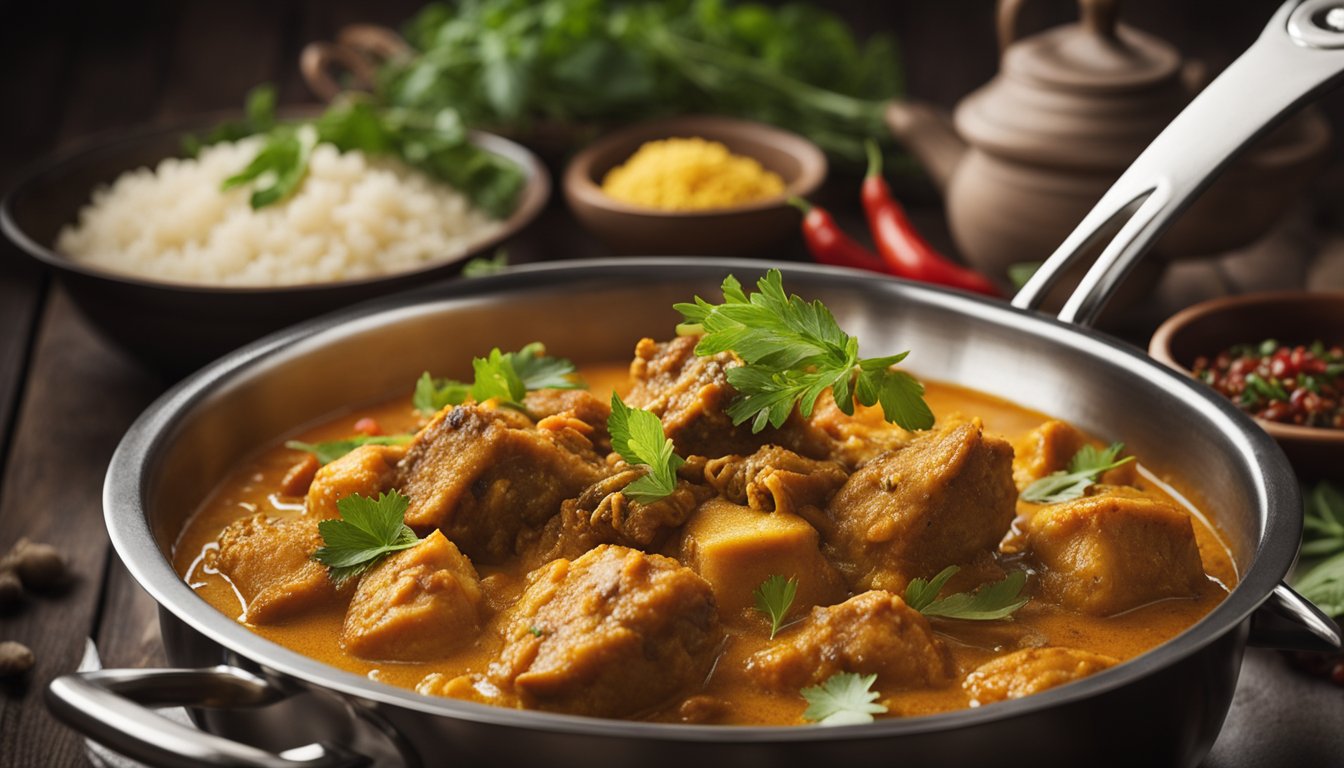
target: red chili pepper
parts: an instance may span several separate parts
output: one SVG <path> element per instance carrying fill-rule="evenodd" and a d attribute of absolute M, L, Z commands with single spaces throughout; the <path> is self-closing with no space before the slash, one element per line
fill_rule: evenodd
<path fill-rule="evenodd" d="M 803 211 L 802 229 L 806 243 L 815 261 L 821 264 L 873 271 L 885 274 L 890 274 L 882 260 L 839 228 L 830 213 L 821 207 L 815 206 L 800 198 L 790 198 L 791 204 Z"/>
<path fill-rule="evenodd" d="M 863 183 L 861 196 L 871 231 L 879 253 L 892 274 L 913 280 L 951 287 L 994 297 L 1003 296 L 998 288 L 981 274 L 948 260 L 929 245 L 918 233 L 909 220 L 902 206 L 892 197 L 889 186 L 881 174 L 881 155 L 875 143 L 868 142 L 869 163 L 868 172 Z"/>

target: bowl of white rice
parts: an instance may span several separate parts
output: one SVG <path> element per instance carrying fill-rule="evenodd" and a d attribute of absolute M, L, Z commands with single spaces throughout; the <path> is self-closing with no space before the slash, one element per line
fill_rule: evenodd
<path fill-rule="evenodd" d="M 223 182 L 256 156 L 261 139 L 249 138 L 205 146 L 194 158 L 181 157 L 182 137 L 219 123 L 218 117 L 99 138 L 42 165 L 11 191 L 0 206 L 0 227 L 23 251 L 56 270 L 82 312 L 101 332 L 151 365 L 171 373 L 184 373 L 246 342 L 289 324 L 360 301 L 450 277 L 471 257 L 490 252 L 533 220 L 548 201 L 551 181 L 543 165 L 529 150 L 500 136 L 474 131 L 469 140 L 478 147 L 508 160 L 521 169 L 526 180 L 511 213 L 503 218 L 492 217 L 459 191 L 395 159 L 318 144 L 312 148 L 303 182 L 283 201 L 254 210 L 245 187 L 222 189 Z"/>

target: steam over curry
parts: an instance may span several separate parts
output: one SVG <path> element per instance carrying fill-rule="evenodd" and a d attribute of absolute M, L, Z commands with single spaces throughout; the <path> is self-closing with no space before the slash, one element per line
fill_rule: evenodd
<path fill-rule="evenodd" d="M 987 705 L 1069 683 L 1142 653 L 1183 631 L 1219 602 L 1236 580 L 1235 568 L 1214 527 L 1137 462 L 1111 461 L 1091 474 L 1074 472 L 1080 456 L 1107 453 L 1074 427 L 970 390 L 930 383 L 925 396 L 939 420 L 932 429 L 911 432 L 884 422 L 880 409 L 859 407 L 848 416 L 824 393 L 807 419 L 795 410 L 780 426 L 735 425 L 726 412 L 736 393 L 726 373 L 743 362 L 732 352 L 696 355 L 696 336 L 640 341 L 632 365 L 584 370 L 589 390 L 538 388 L 514 407 L 470 398 L 425 415 L 401 399 L 333 419 L 298 436 L 312 442 L 349 437 L 353 428 L 414 436 L 361 445 L 321 466 L 313 456 L 274 445 L 240 468 L 193 517 L 175 548 L 176 568 L 204 599 L 264 637 L 343 669 L 433 696 L 601 717 L 726 724 L 850 722 Z M 407 540 L 347 579 L 313 557 L 334 538 L 320 522 L 352 517 L 347 499 L 390 500 L 403 497 Z M 664 492 L 650 493 L 655 467 L 632 464 L 613 450 L 612 389 L 632 408 L 654 413 L 675 450 Z M 1022 498 L 1042 498 L 1042 477 L 1057 491 L 1040 504 Z"/>

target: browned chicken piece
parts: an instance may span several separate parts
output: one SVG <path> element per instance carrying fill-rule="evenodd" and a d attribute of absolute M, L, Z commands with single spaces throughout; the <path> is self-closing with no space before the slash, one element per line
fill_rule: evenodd
<path fill-rule="evenodd" d="M 417 435 L 399 466 L 394 484 L 410 499 L 405 523 L 420 530 L 438 528 L 476 563 L 501 563 L 535 539 L 546 522 L 560 510 L 561 502 L 574 496 L 609 472 L 586 436 L 572 428 L 537 429 L 526 416 L 508 409 L 473 404 L 443 410 Z"/>
<path fill-rule="evenodd" d="M 505 696 L 514 696 L 523 707 L 602 717 L 632 716 L 690 691 L 703 683 L 720 646 L 722 635 L 710 586 L 692 571 L 669 558 L 605 544 L 574 560 L 557 560 L 532 574 L 506 635 L 506 645 L 499 660 L 491 666 L 489 681 Z"/>
<path fill-rule="evenodd" d="M 395 466 L 406 454 L 406 446 L 380 445 L 363 445 L 318 469 L 308 490 L 305 501 L 307 513 L 323 520 L 339 517 L 338 500 L 355 493 L 373 498 L 393 487 L 397 471 Z"/>
<path fill-rule="evenodd" d="M 585 489 L 577 498 L 564 500 L 559 514 L 549 520 L 536 543 L 524 557 L 535 568 L 557 558 L 576 558 L 600 544 L 618 544 L 648 552 L 660 552 L 671 534 L 683 525 L 698 505 L 713 493 L 711 489 L 680 480 L 670 496 L 647 503 L 628 498 L 623 492 L 626 486 L 646 474 L 646 470 L 622 464 L 623 469 Z"/>
<path fill-rule="evenodd" d="M 908 447 L 876 459 L 855 472 L 831 500 L 827 512 L 833 527 L 827 538 L 850 573 L 853 585 L 860 589 L 878 588 L 901 592 L 913 577 L 929 578 L 947 566 L 985 558 L 1006 534 L 1015 516 L 1017 491 L 1012 478 L 1012 448 L 1005 440 L 984 436 L 978 421 L 921 436 Z"/>
<path fill-rule="evenodd" d="M 756 683 L 768 689 L 793 691 L 822 682 L 838 672 L 878 675 L 877 685 L 885 690 L 939 687 L 951 681 L 954 672 L 951 656 L 924 616 L 910 607 L 899 597 L 888 592 L 875 590 L 860 594 L 838 605 L 814 608 L 805 623 L 781 642 L 748 658 L 746 671 Z"/>
<path fill-rule="evenodd" d="M 323 542 L 318 530 L 318 519 L 310 516 L 272 519 L 263 514 L 257 514 L 234 521 L 220 533 L 219 548 L 213 559 L 213 566 L 231 581 L 246 603 L 245 620 L 254 625 L 276 624 L 308 610 L 330 605 L 339 599 L 338 590 L 328 577 L 326 568 L 310 558 Z"/>
<path fill-rule="evenodd" d="M 848 472 L 837 462 L 808 459 L 779 446 L 767 445 L 748 456 L 731 455 L 708 460 L 705 469 L 705 480 L 726 500 L 762 511 L 780 511 L 793 513 L 805 506 L 824 507 L 834 493 L 848 479 Z"/>
<path fill-rule="evenodd" d="M 607 430 L 607 423 L 610 413 L 610 404 L 586 390 L 543 389 L 527 393 L 523 401 L 528 413 L 539 422 L 555 416 L 569 416 L 587 426 L 586 434 L 600 453 L 610 450 L 610 436 Z"/>
<path fill-rule="evenodd" d="M 282 479 L 280 486 L 280 492 L 285 495 L 294 497 L 305 496 L 310 488 L 317 472 L 323 466 L 313 453 L 304 453 L 303 458 L 290 467 Z"/>
<path fill-rule="evenodd" d="M 632 388 L 623 400 L 630 406 L 651 411 L 661 419 L 667 436 L 673 440 L 679 456 L 700 455 L 712 458 L 732 454 L 750 454 L 763 445 L 774 444 L 813 458 L 828 458 L 833 443 L 825 434 L 795 413 L 780 429 L 768 427 L 753 435 L 749 422 L 734 426 L 726 411 L 737 392 L 727 381 L 727 370 L 742 364 L 730 351 L 707 356 L 696 356 L 694 349 L 700 338 L 696 336 L 683 336 L 662 344 L 646 338 L 637 344 L 630 370 Z"/>
<path fill-rule="evenodd" d="M 1015 445 L 1014 479 L 1020 490 L 1024 489 L 1033 482 L 1055 472 L 1066 471 L 1074 455 L 1090 441 L 1080 430 L 1065 422 L 1051 419 L 1028 434 Z M 1115 485 L 1132 485 L 1137 481 L 1136 462 L 1130 462 L 1102 473 L 1099 482 Z"/>
<path fill-rule="evenodd" d="M 829 457 L 851 470 L 866 464 L 879 456 L 904 447 L 914 438 L 913 434 L 883 420 L 880 415 L 880 409 L 876 411 L 857 406 L 855 415 L 849 415 L 840 410 L 828 391 L 818 398 L 810 420 L 813 425 L 824 432 L 833 441 Z"/>
<path fill-rule="evenodd" d="M 1027 522 L 1026 533 L 1031 557 L 1038 566 L 1045 598 L 1072 610 L 1094 615 L 1111 615 L 1163 598 L 1195 597 L 1206 579 L 1190 519 L 1184 511 L 1155 499 L 1126 494 L 1087 497 L 1042 508 Z"/>
<path fill-rule="evenodd" d="M 773 574 L 797 579 L 797 589 L 789 620 L 816 605 L 830 605 L 843 599 L 847 592 L 843 579 L 820 551 L 818 532 L 803 518 L 785 511 L 763 512 L 720 499 L 713 499 L 699 507 L 686 525 L 682 537 L 680 559 L 710 583 L 722 615 L 726 617 L 755 609 L 754 591 Z"/>
<path fill-rule="evenodd" d="M 974 704 L 982 705 L 1030 695 L 1089 676 L 1119 663 L 1116 658 L 1087 651 L 1061 647 L 1046 647 L 1025 649 L 996 658 L 982 665 L 967 676 L 962 685 Z"/>
<path fill-rule="evenodd" d="M 469 560 L 438 530 L 417 545 L 389 556 L 362 576 L 347 611 L 341 635 L 342 646 L 350 653 L 365 659 L 383 661 L 424 661 L 442 657 L 475 639 L 480 627 L 482 593 L 476 571 Z"/>

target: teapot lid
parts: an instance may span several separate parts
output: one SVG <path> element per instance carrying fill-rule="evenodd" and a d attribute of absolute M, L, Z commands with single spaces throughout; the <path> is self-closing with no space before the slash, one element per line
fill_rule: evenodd
<path fill-rule="evenodd" d="M 1181 67 L 1181 57 L 1173 47 L 1161 39 L 1116 23 L 1113 2 L 1083 2 L 1080 23 L 1061 26 L 1019 41 L 1005 48 L 1001 66 L 1005 73 L 1033 81 L 1046 88 L 1069 90 L 1106 91 L 1145 89 L 1160 85 L 1176 77 Z"/>
<path fill-rule="evenodd" d="M 956 126 L 969 142 L 990 152 L 1034 163 L 1101 170 L 1125 168 L 1181 109 L 1189 97 L 1181 80 L 1182 58 L 1169 43 L 1116 22 L 1118 0 L 1080 0 L 1081 20 L 1015 42 L 1016 13 L 1024 0 L 999 0 L 999 32 L 1004 51 L 1000 75 L 963 101 L 956 111 Z"/>

